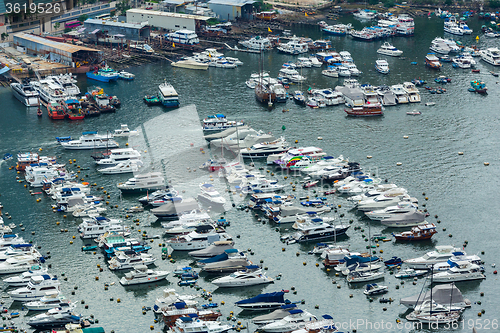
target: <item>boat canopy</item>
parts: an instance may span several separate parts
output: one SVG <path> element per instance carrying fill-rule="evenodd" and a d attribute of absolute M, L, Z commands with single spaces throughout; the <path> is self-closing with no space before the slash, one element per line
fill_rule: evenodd
<path fill-rule="evenodd" d="M 91 135 L 99 133 L 96 131 L 87 131 L 82 133 L 84 135 Z"/>
<path fill-rule="evenodd" d="M 181 321 L 186 322 L 191 322 L 194 320 L 190 317 L 180 317 Z"/>
<path fill-rule="evenodd" d="M 284 304 L 286 305 L 282 305 L 281 308 L 282 309 L 291 309 L 297 307 L 297 305 L 295 304 Z"/>
<path fill-rule="evenodd" d="M 1 237 L 6 238 L 12 238 L 17 237 L 17 234 L 5 234 Z"/>
<path fill-rule="evenodd" d="M 321 316 L 325 319 L 333 320 L 332 319 L 334 318 L 331 316 L 326 314 Z"/>
<path fill-rule="evenodd" d="M 176 309 L 183 309 L 187 306 L 185 302 L 177 302 L 172 305 L 174 305 Z"/>
<path fill-rule="evenodd" d="M 226 248 L 225 253 L 238 253 L 238 249 L 231 248 L 233 249 L 227 249 Z"/>
<path fill-rule="evenodd" d="M 248 265 L 250 266 L 246 266 L 246 268 L 249 270 L 257 269 L 261 268 L 257 265 Z"/>
<path fill-rule="evenodd" d="M 277 292 L 260 294 L 252 298 L 247 299 L 238 301 L 234 304 L 238 305 L 242 304 L 263 303 L 284 303 L 284 292 L 280 291 L 281 292 Z"/>
<path fill-rule="evenodd" d="M 296 314 L 303 313 L 303 310 L 299 309 L 293 309 L 288 312 L 291 314 Z"/>
<path fill-rule="evenodd" d="M 438 285 L 432 288 L 432 300 L 439 304 L 451 305 L 452 306 L 456 304 L 462 304 L 465 302 L 462 294 L 460 290 L 453 284 L 448 284 Z M 421 295 L 418 294 L 410 297 L 402 298 L 399 303 L 407 306 L 412 307 L 422 304 L 425 300 L 431 300 L 431 291 L 427 291 L 425 294 Z"/>
<path fill-rule="evenodd" d="M 14 244 L 10 246 L 13 248 L 20 248 L 31 247 L 32 245 L 33 244 L 26 243 L 24 244 Z"/>
<path fill-rule="evenodd" d="M 103 327 L 90 327 L 88 328 L 83 328 L 81 329 L 83 333 L 104 333 L 105 331 Z"/>

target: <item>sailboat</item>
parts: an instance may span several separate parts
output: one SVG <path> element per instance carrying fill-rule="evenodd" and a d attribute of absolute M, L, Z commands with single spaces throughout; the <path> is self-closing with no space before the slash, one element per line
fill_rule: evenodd
<path fill-rule="evenodd" d="M 347 278 L 348 283 L 356 283 L 372 281 L 383 278 L 384 276 L 384 271 L 371 270 L 372 261 L 371 260 L 372 255 L 371 236 L 371 222 L 369 225 L 369 235 L 370 243 L 369 247 L 370 255 L 369 270 L 365 271 L 353 271 L 348 273 Z"/>
<path fill-rule="evenodd" d="M 257 100 L 262 103 L 267 103 L 271 107 L 276 101 L 276 95 L 271 89 L 269 84 L 268 79 L 264 79 L 263 62 L 263 52 L 261 49 L 260 56 L 260 60 L 259 81 L 255 87 L 255 95 Z"/>
<path fill-rule="evenodd" d="M 430 325 L 449 324 L 457 321 L 460 319 L 461 313 L 462 308 L 452 307 L 452 294 L 450 297 L 450 306 L 444 306 L 441 304 L 434 303 L 432 289 L 431 287 L 430 300 L 425 302 L 418 306 L 415 306 L 415 310 L 406 317 L 411 319 L 408 320 L 415 320 Z M 432 287 L 433 271 L 434 265 L 431 265 L 431 271 L 430 278 Z"/>

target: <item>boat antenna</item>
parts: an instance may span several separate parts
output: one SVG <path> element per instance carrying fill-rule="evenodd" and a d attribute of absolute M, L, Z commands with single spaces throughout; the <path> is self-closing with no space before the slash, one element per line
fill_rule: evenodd
<path fill-rule="evenodd" d="M 417 306 L 421 295 L 422 295 L 423 290 L 425 286 L 425 283 L 429 277 L 430 276 L 427 276 L 425 282 L 424 280 L 424 284 L 422 286 L 421 290 L 417 299 L 414 305 L 414 309 Z M 431 287 L 432 289 L 432 285 L 431 283 Z"/>

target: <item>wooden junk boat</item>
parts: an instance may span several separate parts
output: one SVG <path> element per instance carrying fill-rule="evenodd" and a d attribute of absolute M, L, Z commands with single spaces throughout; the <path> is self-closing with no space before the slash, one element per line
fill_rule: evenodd
<path fill-rule="evenodd" d="M 379 103 L 374 103 L 372 104 L 366 104 L 362 106 L 356 106 L 344 109 L 348 116 L 383 116 L 382 105 Z"/>
<path fill-rule="evenodd" d="M 425 224 L 413 227 L 411 231 L 407 231 L 399 233 L 392 233 L 396 240 L 404 240 L 408 241 L 421 240 L 426 240 L 430 239 L 433 235 L 437 233 L 436 225 L 432 223 L 430 224 Z"/>

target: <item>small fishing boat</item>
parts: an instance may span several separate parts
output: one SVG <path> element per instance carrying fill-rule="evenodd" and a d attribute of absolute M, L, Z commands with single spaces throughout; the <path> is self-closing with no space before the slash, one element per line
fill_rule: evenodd
<path fill-rule="evenodd" d="M 440 76 L 434 79 L 435 82 L 438 83 L 444 84 L 449 83 L 451 82 L 451 78 L 447 77 L 443 75 Z"/>
<path fill-rule="evenodd" d="M 135 78 L 135 75 L 131 73 L 124 71 L 122 71 L 118 73 L 119 77 L 118 77 L 119 79 L 131 81 L 132 80 Z"/>
<path fill-rule="evenodd" d="M 40 117 L 42 117 L 43 113 L 41 109 L 39 107 L 37 111 L 37 116 Z"/>
<path fill-rule="evenodd" d="M 433 235 L 437 233 L 436 225 L 432 223 L 428 224 L 424 224 L 420 225 L 414 227 L 409 231 L 398 233 L 392 233 L 393 236 L 398 240 L 414 241 L 415 240 L 426 240 L 430 239 Z"/>
<path fill-rule="evenodd" d="M 384 294 L 388 292 L 388 287 L 386 286 L 378 285 L 375 283 L 371 283 L 373 284 L 368 284 L 366 285 L 366 289 L 362 292 L 367 296 L 372 296 L 377 295 Z"/>
<path fill-rule="evenodd" d="M 135 130 L 130 130 L 126 124 L 121 124 L 121 128 L 119 129 L 114 130 L 113 136 L 116 137 L 124 137 L 138 135 L 138 132 Z"/>
<path fill-rule="evenodd" d="M 389 74 L 390 71 L 388 62 L 384 59 L 378 59 L 375 64 L 375 68 L 379 73 L 384 74 Z"/>
<path fill-rule="evenodd" d="M 480 80 L 473 80 L 470 82 L 471 86 L 472 87 L 468 88 L 468 91 L 477 93 L 482 94 L 486 94 L 487 92 L 487 88 L 484 82 Z"/>
<path fill-rule="evenodd" d="M 256 265 L 246 266 L 246 269 L 242 271 L 237 271 L 230 275 L 222 277 L 212 281 L 212 283 L 219 287 L 241 287 L 272 283 L 274 279 L 267 277 L 260 267 Z"/>
<path fill-rule="evenodd" d="M 393 267 L 396 266 L 401 265 L 403 261 L 402 260 L 401 258 L 395 256 L 390 259 L 385 261 L 384 260 L 384 264 L 389 267 Z"/>
<path fill-rule="evenodd" d="M 151 95 L 147 95 L 143 97 L 144 102 L 148 105 L 150 106 L 155 105 L 161 105 L 162 103 L 160 99 L 156 96 Z"/>
<path fill-rule="evenodd" d="M 369 116 L 383 116 L 383 112 L 381 104 L 377 103 L 378 104 L 365 104 L 364 106 L 347 108 L 344 109 L 348 116 L 360 116 L 364 117 Z"/>

